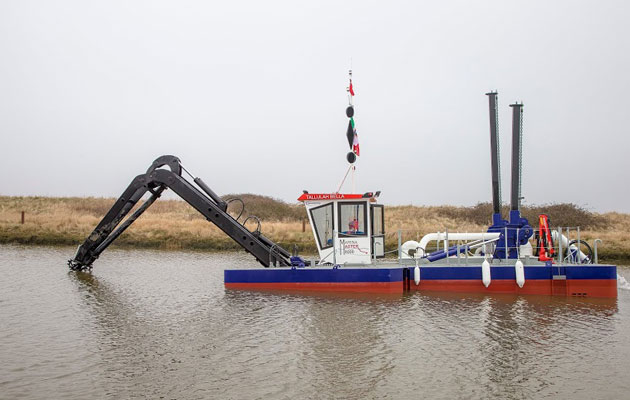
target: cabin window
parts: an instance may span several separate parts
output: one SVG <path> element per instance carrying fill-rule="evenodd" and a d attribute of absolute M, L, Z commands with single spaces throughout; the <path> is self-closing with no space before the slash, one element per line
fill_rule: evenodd
<path fill-rule="evenodd" d="M 343 203 L 339 203 L 339 232 L 340 236 L 366 236 L 367 232 L 367 226 L 366 222 L 367 218 L 366 209 L 366 202 L 345 202 Z"/>
<path fill-rule="evenodd" d="M 373 235 L 384 235 L 384 220 L 383 205 L 372 205 L 372 229 Z"/>
<path fill-rule="evenodd" d="M 315 229 L 316 235 L 320 248 L 321 249 L 325 249 L 333 246 L 333 203 L 329 203 L 324 205 L 313 208 L 310 210 L 311 220 Z"/>

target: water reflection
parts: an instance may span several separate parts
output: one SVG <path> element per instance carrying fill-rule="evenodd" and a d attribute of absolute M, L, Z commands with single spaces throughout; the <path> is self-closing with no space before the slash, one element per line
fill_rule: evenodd
<path fill-rule="evenodd" d="M 235 255 L 113 251 L 103 256 L 93 274 L 67 272 L 62 266 L 67 254 L 54 250 L 0 252 L 0 290 L 1 342 L 0 393 L 9 398 L 42 398 L 53 392 L 65 398 L 185 398 L 487 398 L 596 397 L 623 398 L 630 389 L 626 372 L 630 362 L 630 291 L 620 291 L 619 300 L 529 296 L 432 293 L 413 293 L 394 296 L 240 291 L 223 289 L 223 268 L 246 264 L 249 260 Z"/>
<path fill-rule="evenodd" d="M 70 272 L 69 277 L 75 283 L 82 298 L 82 303 L 88 313 L 94 317 L 89 327 L 84 325 L 84 331 L 90 335 L 101 359 L 95 366 L 105 385 L 100 388 L 103 392 L 118 397 L 129 397 L 131 393 L 141 391 L 150 396 L 160 395 L 162 391 L 155 391 L 155 383 L 159 378 L 156 372 L 163 368 L 164 362 L 158 350 L 164 346 L 159 341 L 160 335 L 155 335 L 155 326 L 145 319 L 142 312 L 121 290 L 90 273 L 80 272 Z"/>
<path fill-rule="evenodd" d="M 443 334 L 459 344 L 458 359 L 460 363 L 454 370 L 441 372 L 461 374 L 452 384 L 459 386 L 460 393 L 469 393 L 471 397 L 528 398 L 545 393 L 558 385 L 558 380 L 569 378 L 577 373 L 589 373 L 572 364 L 584 365 L 583 357 L 591 356 L 598 358 L 602 352 L 607 352 L 607 340 L 615 329 L 614 317 L 618 310 L 617 299 L 577 299 L 540 296 L 530 296 L 496 295 L 492 296 L 434 293 L 420 295 L 422 306 L 431 316 L 432 323 L 448 325 L 450 331 Z M 571 371 L 558 366 L 558 361 L 571 366 Z M 438 343 L 443 350 L 449 343 Z M 589 343 L 591 347 L 583 350 L 584 343 Z M 581 348 L 577 354 L 575 348 Z"/>
<path fill-rule="evenodd" d="M 83 329 L 91 338 L 101 359 L 93 367 L 101 378 L 101 392 L 117 398 L 125 398 L 137 396 L 154 398 L 165 397 L 203 398 L 199 393 L 213 392 L 205 383 L 206 377 L 218 375 L 223 365 L 212 361 L 216 349 L 215 340 L 229 340 L 221 320 L 209 314 L 212 304 L 205 293 L 199 289 L 208 289 L 197 275 L 204 270 L 190 274 L 180 271 L 180 277 L 165 281 L 160 274 L 150 273 L 144 266 L 143 274 L 136 271 L 116 271 L 117 275 L 109 275 L 107 270 L 94 273 L 70 273 L 69 278 L 75 283 L 84 311 L 93 318 L 84 318 L 88 322 Z M 173 274 L 178 265 L 174 265 L 167 274 Z M 179 290 L 184 287 L 191 289 L 188 293 Z"/>
<path fill-rule="evenodd" d="M 128 395 L 131 387 L 140 388 L 148 394 L 162 395 L 169 390 L 155 381 L 165 373 L 171 374 L 178 391 L 189 394 L 185 388 L 193 384 L 199 392 L 228 397 L 235 392 L 231 383 L 246 378 L 261 397 L 293 397 L 300 393 L 312 398 L 324 392 L 342 398 L 365 398 L 375 394 L 410 396 L 414 391 L 402 371 L 419 366 L 423 393 L 467 393 L 472 397 L 526 398 L 544 393 L 577 372 L 574 367 L 570 372 L 558 367 L 558 360 L 570 364 L 579 362 L 584 353 L 596 356 L 614 329 L 614 316 L 618 310 L 617 299 L 583 299 L 534 296 L 422 293 L 389 296 L 358 294 L 259 292 L 226 290 L 216 307 L 200 307 L 194 312 L 171 314 L 175 321 L 152 320 L 142 303 L 134 302 L 134 295 L 91 274 L 80 273 L 73 276 L 86 304 L 98 322 L 99 346 L 107 380 L 117 383 L 106 389 L 120 395 Z M 592 347 L 572 356 L 571 350 L 589 342 Z"/>
<path fill-rule="evenodd" d="M 388 346 L 379 320 L 384 306 L 400 304 L 401 295 L 393 296 L 369 295 L 363 294 L 262 292 L 226 290 L 224 300 L 225 313 L 234 316 L 243 323 L 243 333 L 234 338 L 246 348 L 261 352 L 266 374 L 261 375 L 249 369 L 245 373 L 255 376 L 254 383 L 268 396 L 294 396 L 297 389 L 301 394 L 310 393 L 312 397 L 322 393 L 334 393 L 336 397 L 344 398 L 368 395 L 372 387 L 386 381 L 393 361 L 392 352 Z M 269 382 L 269 375 L 281 374 L 280 384 Z M 258 362 L 258 356 L 252 356 L 250 364 Z"/>

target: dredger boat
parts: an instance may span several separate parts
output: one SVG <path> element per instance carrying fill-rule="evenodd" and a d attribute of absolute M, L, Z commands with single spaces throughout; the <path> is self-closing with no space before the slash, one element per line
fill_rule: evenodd
<path fill-rule="evenodd" d="M 617 297 L 617 279 L 616 266 L 597 263 L 597 239 L 592 247 L 579 238 L 579 229 L 561 228 L 551 229 L 546 214 L 539 217 L 539 227 L 534 229 L 520 213 L 522 104 L 513 104 L 511 205 L 508 220 L 502 218 L 499 167 L 499 145 L 497 127 L 497 92 L 490 92 L 489 96 L 493 209 L 492 224 L 486 232 L 473 233 L 439 232 L 428 234 L 419 241 L 404 241 L 402 232 L 397 232 L 397 245 L 392 251 L 385 250 L 385 208 L 377 202 L 381 192 L 353 193 L 311 193 L 304 191 L 298 199 L 305 206 L 318 250 L 318 260 L 309 261 L 282 248 L 260 232 L 260 226 L 253 232 L 226 211 L 228 204 L 200 179 L 187 172 L 176 156 L 163 156 L 155 160 L 146 173 L 137 176 L 68 263 L 72 270 L 89 270 L 100 254 L 168 188 L 172 190 L 233 239 L 262 264 L 262 268 L 225 269 L 224 286 L 231 289 L 324 291 L 395 293 L 413 290 L 527 294 L 596 297 Z M 350 79 L 347 136 L 351 151 L 347 155 L 351 172 L 360 153 L 354 120 L 353 87 Z M 151 195 L 129 217 L 124 219 L 147 192 Z M 183 177 L 184 172 L 192 178 L 192 183 Z"/>

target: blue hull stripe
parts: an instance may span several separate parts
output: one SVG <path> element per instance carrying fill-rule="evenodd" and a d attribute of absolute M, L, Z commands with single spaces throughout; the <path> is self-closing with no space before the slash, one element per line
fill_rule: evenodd
<path fill-rule="evenodd" d="M 525 279 L 538 280 L 548 280 L 552 279 L 553 275 L 565 275 L 567 279 L 617 279 L 616 266 L 607 266 L 599 265 L 597 266 L 572 266 L 560 267 L 554 266 L 550 267 L 546 266 L 525 266 Z M 433 267 L 421 267 L 421 280 L 482 280 L 481 267 L 474 267 L 468 266 L 454 267 L 437 266 Z M 493 266 L 491 269 L 491 278 L 499 280 L 516 280 L 515 268 L 512 266 Z"/>
<path fill-rule="evenodd" d="M 336 269 L 328 268 L 299 268 L 295 269 L 281 268 L 267 268 L 265 269 L 231 270 L 224 270 L 224 279 L 225 283 L 281 283 L 304 282 L 339 283 L 360 282 L 401 282 L 403 278 L 403 268 L 370 268 L 360 269 L 340 268 Z"/>
<path fill-rule="evenodd" d="M 292 269 L 288 268 L 276 268 L 233 270 L 224 270 L 224 283 L 282 283 L 305 282 L 338 283 L 363 282 L 397 282 L 403 279 L 403 268 L 399 267 L 389 268 L 340 268 L 336 269 L 320 267 Z M 583 266 L 525 266 L 525 280 L 551 280 L 554 275 L 565 275 L 567 280 L 578 279 L 617 279 L 616 266 L 606 265 L 587 265 Z M 481 280 L 481 266 L 421 266 L 421 280 Z M 496 280 L 516 280 L 514 266 L 491 266 L 491 279 Z M 409 267 L 411 271 L 411 279 L 413 279 L 413 267 Z"/>
<path fill-rule="evenodd" d="M 566 271 L 567 279 L 617 279 L 617 270 L 616 266 L 606 265 L 599 265 L 597 266 L 574 267 L 566 266 Z"/>

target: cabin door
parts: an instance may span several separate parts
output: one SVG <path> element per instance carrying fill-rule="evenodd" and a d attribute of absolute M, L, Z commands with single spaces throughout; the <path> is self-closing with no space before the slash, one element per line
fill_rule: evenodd
<path fill-rule="evenodd" d="M 369 231 L 368 201 L 338 201 L 337 224 L 338 230 L 335 240 L 336 264 L 371 264 L 371 254 L 370 249 L 371 243 L 371 239 Z"/>
<path fill-rule="evenodd" d="M 373 204 L 371 207 L 371 216 L 372 238 L 372 257 L 384 257 L 385 253 L 385 248 L 384 250 L 385 243 L 384 234 L 385 236 L 384 225 L 384 210 L 383 205 L 379 205 Z"/>

